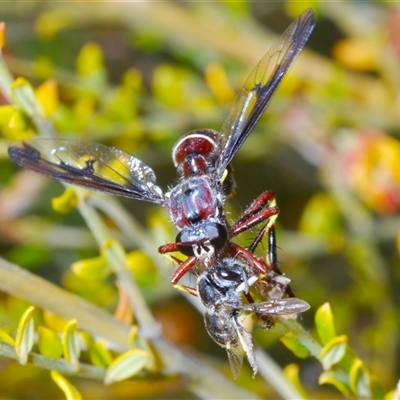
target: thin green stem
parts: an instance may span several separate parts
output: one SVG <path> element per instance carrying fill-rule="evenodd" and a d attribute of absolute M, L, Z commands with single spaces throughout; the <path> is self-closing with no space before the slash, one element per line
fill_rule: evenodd
<path fill-rule="evenodd" d="M 116 320 L 107 312 L 84 300 L 80 297 L 70 293 L 37 276 L 10 263 L 0 257 L 0 290 L 13 296 L 21 298 L 36 306 L 49 311 L 67 320 L 74 318 L 78 321 L 78 326 L 82 329 L 109 340 L 119 346 L 122 351 L 129 349 L 129 334 L 132 327 Z M 254 394 L 238 387 L 217 372 L 200 363 L 193 353 L 187 355 L 160 337 L 156 337 L 152 341 L 155 350 L 162 356 L 166 372 L 183 374 L 189 377 L 188 382 L 189 389 L 205 398 L 253 399 L 257 398 Z M 36 365 L 37 358 L 33 357 L 28 360 Z M 6 349 L 1 354 L 8 356 Z M 9 357 L 14 358 L 11 352 Z"/>
<path fill-rule="evenodd" d="M 28 362 L 36 366 L 49 370 L 56 370 L 61 373 L 68 374 L 84 378 L 90 379 L 103 380 L 104 378 L 106 369 L 97 367 L 83 363 L 79 363 L 79 368 L 78 372 L 77 370 L 65 361 L 61 359 L 59 360 L 51 359 L 35 353 L 30 353 L 29 355 Z M 4 343 L 0 343 L 0 355 L 11 359 L 18 360 L 18 357 L 14 348 Z"/>
<path fill-rule="evenodd" d="M 322 347 L 320 343 L 312 337 L 311 333 L 304 328 L 298 321 L 292 318 L 287 318 L 279 316 L 278 319 L 279 323 L 288 331 L 294 333 L 299 341 L 309 350 L 311 355 L 318 359 L 320 353 L 322 349 Z"/>
<path fill-rule="evenodd" d="M 0 52 L 0 90 L 3 94 L 9 103 L 13 102 L 11 90 L 11 86 L 14 80 L 5 63 L 2 53 L 1 49 Z"/>
<path fill-rule="evenodd" d="M 86 200 L 86 191 L 79 189 L 75 189 L 78 196 L 78 208 L 86 223 L 94 236 L 101 251 L 126 291 L 132 308 L 135 312 L 135 316 L 138 322 L 140 327 L 147 335 L 160 335 L 160 329 L 158 324 L 152 315 L 138 287 L 133 279 L 128 267 L 124 249 L 115 240 L 111 240 L 111 236 L 102 219 L 97 211 L 93 207 L 89 206 Z"/>
<path fill-rule="evenodd" d="M 78 320 L 80 328 L 93 334 L 101 336 L 116 344 L 123 349 L 129 349 L 128 337 L 131 327 L 116 320 L 107 312 L 84 300 L 80 297 L 76 295 L 66 291 L 44 279 L 29 272 L 11 263 L 0 257 L 0 291 L 22 299 L 42 309 L 47 310 L 67 320 L 75 318 Z"/>
<path fill-rule="evenodd" d="M 296 399 L 300 400 L 303 398 L 302 396 L 291 383 L 282 372 L 282 368 L 264 351 L 258 348 L 257 347 L 255 353 L 257 360 L 257 364 L 259 368 L 259 372 L 267 381 L 274 382 L 273 386 L 283 399 L 288 400 Z"/>

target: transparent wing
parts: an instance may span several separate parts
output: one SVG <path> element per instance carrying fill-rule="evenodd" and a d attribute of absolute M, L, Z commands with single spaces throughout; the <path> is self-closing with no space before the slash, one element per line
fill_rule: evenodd
<path fill-rule="evenodd" d="M 25 168 L 58 180 L 91 189 L 133 199 L 143 200 L 160 204 L 164 204 L 164 196 L 160 188 L 155 185 L 155 176 L 154 171 L 137 158 L 121 150 L 96 143 L 76 140 L 54 139 L 45 139 L 41 138 L 12 143 L 8 150 L 9 156 L 13 162 Z"/>
<path fill-rule="evenodd" d="M 237 345 L 234 346 L 230 344 L 226 346 L 226 348 L 227 354 L 233 377 L 235 380 L 239 376 L 242 368 L 243 360 L 243 350 L 241 346 Z"/>
<path fill-rule="evenodd" d="M 249 363 L 253 371 L 253 379 L 257 373 L 258 369 L 254 352 L 254 347 L 252 338 L 251 334 L 246 331 L 243 326 L 243 321 L 236 319 L 236 328 L 238 336 L 240 340 L 241 345 L 246 354 Z"/>
<path fill-rule="evenodd" d="M 221 129 L 221 133 L 225 139 L 226 143 L 221 155 L 216 165 L 217 177 L 221 178 L 226 168 L 262 115 L 285 74 L 306 43 L 315 25 L 315 22 L 312 10 L 310 8 L 297 18 L 288 28 L 256 66 L 246 81 L 234 102 Z"/>
<path fill-rule="evenodd" d="M 280 299 L 265 301 L 266 302 L 244 304 L 240 306 L 241 309 L 247 311 L 251 311 L 259 315 L 266 315 L 270 314 L 277 315 L 284 315 L 297 314 L 305 311 L 309 309 L 310 305 L 306 301 L 296 298 L 283 298 L 285 299 Z"/>

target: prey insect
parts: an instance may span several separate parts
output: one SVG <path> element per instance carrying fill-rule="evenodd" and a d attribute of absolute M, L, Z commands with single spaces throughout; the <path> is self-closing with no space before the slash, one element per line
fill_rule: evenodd
<path fill-rule="evenodd" d="M 245 353 L 253 372 L 254 377 L 258 370 L 252 336 L 244 327 L 244 322 L 247 314 L 253 314 L 263 322 L 264 328 L 272 328 L 275 316 L 294 316 L 309 309 L 308 303 L 300 299 L 295 298 L 289 287 L 290 280 L 282 274 L 276 266 L 275 248 L 270 247 L 268 259 L 272 260 L 272 264 L 265 263 L 265 268 L 268 272 L 264 275 L 257 275 L 252 261 L 257 258 L 260 263 L 265 261 L 255 256 L 251 259 L 242 255 L 233 257 L 221 254 L 213 258 L 210 265 L 205 268 L 201 265 L 193 270 L 197 275 L 196 288 L 184 287 L 184 290 L 198 297 L 205 308 L 204 319 L 206 329 L 211 338 L 219 345 L 226 350 L 233 377 L 236 379 L 240 373 L 243 361 L 243 357 Z M 268 230 L 269 242 L 273 243 L 274 239 L 273 227 Z M 255 240 L 251 248 L 257 245 L 260 237 L 267 233 L 263 229 Z M 259 301 L 254 300 L 253 293 L 257 293 Z"/>

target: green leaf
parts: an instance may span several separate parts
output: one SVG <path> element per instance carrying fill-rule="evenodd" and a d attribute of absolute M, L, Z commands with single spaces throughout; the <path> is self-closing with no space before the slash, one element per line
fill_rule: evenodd
<path fill-rule="evenodd" d="M 159 101 L 172 108 L 182 107 L 184 105 L 186 97 L 187 86 L 191 80 L 189 72 L 183 68 L 175 65 L 167 64 L 160 64 L 154 69 L 152 83 L 152 88 L 154 95 L 157 99 Z"/>
<path fill-rule="evenodd" d="M 2 105 L 4 106 L 0 106 L 0 125 L 5 125 L 9 124 L 9 122 L 13 114 L 17 111 L 14 106 L 10 105 Z"/>
<path fill-rule="evenodd" d="M 284 369 L 284 373 L 290 382 L 296 389 L 301 395 L 303 399 L 305 399 L 309 398 L 309 396 L 306 391 L 304 387 L 303 387 L 299 378 L 299 366 L 296 364 L 288 364 Z"/>
<path fill-rule="evenodd" d="M 371 398 L 370 381 L 369 374 L 367 369 L 360 359 L 356 358 L 353 362 L 350 371 L 349 376 L 350 382 L 350 386 L 353 392 L 360 397 Z"/>
<path fill-rule="evenodd" d="M 106 345 L 106 342 L 102 341 L 95 341 L 91 347 L 90 347 L 89 351 L 92 363 L 96 366 L 101 367 L 109 366 L 112 362 L 112 357 Z"/>
<path fill-rule="evenodd" d="M 145 366 L 146 370 L 156 372 L 157 368 L 157 361 L 151 348 L 147 340 L 144 339 L 142 335 L 138 335 L 138 331 L 139 329 L 137 325 L 134 325 L 131 329 L 129 335 L 129 343 L 132 343 L 132 347 L 134 347 L 143 350 L 148 356 L 148 360 Z"/>
<path fill-rule="evenodd" d="M 329 303 L 326 303 L 319 307 L 316 313 L 315 318 L 315 323 L 319 337 L 324 345 L 328 343 L 336 337 L 336 332 L 334 324 L 334 319 L 332 311 Z"/>
<path fill-rule="evenodd" d="M 347 336 L 344 335 L 336 337 L 323 347 L 320 353 L 319 358 L 322 364 L 324 369 L 327 370 L 337 363 L 343 358 L 346 353 L 347 347 Z"/>
<path fill-rule="evenodd" d="M 28 123 L 23 113 L 20 109 L 13 111 L 8 121 L 7 127 L 10 128 L 15 131 L 23 131 L 27 129 L 28 127 Z"/>
<path fill-rule="evenodd" d="M 36 97 L 34 90 L 30 83 L 25 79 L 20 77 L 16 79 L 13 83 L 11 88 L 14 99 L 21 107 L 30 117 L 40 116 L 41 118 L 45 118 L 44 111 L 40 103 Z"/>
<path fill-rule="evenodd" d="M 52 330 L 48 328 L 43 326 L 39 326 L 38 331 L 38 345 L 40 353 L 46 357 L 53 359 L 57 359 L 61 357 L 63 352 L 62 342 L 57 333 Z"/>
<path fill-rule="evenodd" d="M 107 278 L 112 272 L 110 267 L 106 260 L 103 256 L 99 256 L 91 259 L 81 260 L 71 264 L 71 268 L 74 273 L 78 276 L 83 279 L 90 280 L 103 280 Z"/>
<path fill-rule="evenodd" d="M 52 209 L 61 214 L 67 214 L 77 206 L 77 199 L 75 190 L 71 188 L 67 188 L 61 195 L 52 199 Z"/>
<path fill-rule="evenodd" d="M 27 362 L 29 354 L 33 346 L 34 342 L 34 326 L 33 313 L 35 309 L 32 305 L 26 310 L 21 319 L 19 323 L 18 328 L 17 335 L 15 343 L 15 349 L 21 364 L 25 364 Z"/>
<path fill-rule="evenodd" d="M 6 330 L 0 329 L 0 341 L 5 343 L 11 346 L 14 346 L 15 344 L 15 340 L 5 331 Z"/>
<path fill-rule="evenodd" d="M 82 48 L 77 58 L 76 63 L 76 68 L 79 75 L 86 76 L 91 75 L 95 73 L 104 69 L 104 58 L 103 53 L 101 47 L 94 43 L 86 43 Z"/>
<path fill-rule="evenodd" d="M 153 261 L 147 254 L 140 250 L 136 250 L 129 252 L 126 256 L 127 264 L 129 268 L 133 273 L 138 284 L 143 285 L 148 285 L 154 282 L 154 279 L 157 273 L 156 269 L 154 265 Z"/>
<path fill-rule="evenodd" d="M 389 392 L 384 395 L 384 397 L 381 397 L 385 400 L 394 400 L 398 398 L 398 394 L 397 390 L 393 390 Z"/>
<path fill-rule="evenodd" d="M 76 60 L 76 68 L 77 72 L 84 80 L 86 88 L 91 88 L 91 92 L 87 93 L 97 94 L 99 95 L 107 82 L 107 77 L 106 70 L 104 66 L 104 56 L 101 47 L 94 43 L 87 43 L 82 48 Z"/>
<path fill-rule="evenodd" d="M 14 246 L 8 253 L 7 255 L 10 261 L 22 266 L 26 269 L 30 269 L 32 270 L 36 269 L 38 265 L 43 265 L 51 256 L 51 252 L 48 251 L 48 248 L 44 248 L 38 244 L 30 244 L 25 242 L 24 244 Z"/>
<path fill-rule="evenodd" d="M 329 250 L 332 251 L 337 251 L 342 249 L 344 244 L 344 231 L 342 218 L 335 200 L 331 195 L 321 192 L 320 192 L 313 195 L 304 209 L 299 224 L 299 230 L 308 235 L 320 239 L 324 238 Z"/>
<path fill-rule="evenodd" d="M 348 377 L 346 372 L 342 370 L 335 371 L 331 369 L 330 371 L 326 371 L 321 374 L 318 381 L 319 385 L 325 384 L 329 384 L 333 385 L 345 396 L 349 396 L 352 394 L 349 386 Z"/>
<path fill-rule="evenodd" d="M 290 18 L 295 18 L 303 12 L 308 8 L 312 8 L 315 14 L 319 10 L 319 6 L 324 2 L 321 2 L 317 0 L 305 0 L 303 1 L 293 1 L 285 2 L 283 6 L 285 10 Z"/>
<path fill-rule="evenodd" d="M 105 384 L 109 384 L 115 382 L 123 380 L 135 375 L 142 370 L 148 361 L 149 356 L 145 351 L 137 349 L 133 349 L 123 354 L 116 358 L 107 370 L 106 375 L 104 381 Z"/>
<path fill-rule="evenodd" d="M 40 103 L 46 116 L 49 117 L 53 115 L 58 106 L 59 102 L 58 95 L 58 88 L 57 84 L 53 79 L 49 79 L 43 83 L 37 88 L 35 93 L 37 99 Z"/>
<path fill-rule="evenodd" d="M 80 345 L 79 336 L 77 329 L 77 322 L 74 318 L 74 320 L 69 321 L 66 325 L 63 337 L 63 351 L 65 359 L 76 371 L 79 369 L 79 357 L 81 349 Z"/>
<path fill-rule="evenodd" d="M 377 376 L 369 375 L 370 382 L 371 398 L 376 399 L 386 399 L 386 393 L 382 383 Z M 390 399 L 391 400 L 393 399 L 393 395 Z"/>
<path fill-rule="evenodd" d="M 81 335 L 86 345 L 92 364 L 98 367 L 104 367 L 108 366 L 113 362 L 112 357 L 104 341 L 95 341 L 91 335 L 86 332 L 82 332 Z"/>
<path fill-rule="evenodd" d="M 288 332 L 280 339 L 282 343 L 298 357 L 301 358 L 305 358 L 309 357 L 310 353 L 308 349 L 300 342 L 297 336 L 297 335 L 292 332 Z"/>
<path fill-rule="evenodd" d="M 244 0 L 237 0 L 233 1 L 229 0 L 223 0 L 223 2 L 228 8 L 232 12 L 237 15 L 250 15 L 250 4 L 248 1 Z"/>
<path fill-rule="evenodd" d="M 65 395 L 67 400 L 82 400 L 82 397 L 78 390 L 63 376 L 57 371 L 52 369 L 51 373 L 51 377 L 53 380 L 64 393 Z"/>
<path fill-rule="evenodd" d="M 36 31 L 38 35 L 46 39 L 50 39 L 58 33 L 62 29 L 71 25 L 76 19 L 73 12 L 67 8 L 62 9 L 58 10 L 45 11 L 39 14 L 36 20 Z"/>

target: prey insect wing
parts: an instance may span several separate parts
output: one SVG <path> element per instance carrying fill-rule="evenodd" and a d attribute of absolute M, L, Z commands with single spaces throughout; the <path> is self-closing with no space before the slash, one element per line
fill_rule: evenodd
<path fill-rule="evenodd" d="M 284 315 L 297 314 L 308 310 L 310 306 L 306 301 L 296 298 L 284 298 L 280 299 L 269 300 L 264 302 L 243 304 L 239 308 L 245 311 L 250 311 L 260 315 Z"/>
<path fill-rule="evenodd" d="M 226 141 L 225 146 L 217 163 L 217 175 L 220 180 L 225 170 L 256 124 L 264 112 L 277 88 L 298 54 L 301 52 L 311 33 L 315 25 L 315 22 L 312 10 L 309 9 L 297 18 L 287 29 L 273 46 L 260 61 L 249 76 L 230 109 L 227 117 L 221 129 L 221 133 Z"/>
<path fill-rule="evenodd" d="M 225 348 L 228 356 L 228 359 L 232 373 L 233 379 L 237 379 L 240 374 L 242 368 L 243 362 L 243 351 L 240 345 L 233 345 L 231 344 Z"/>
<path fill-rule="evenodd" d="M 161 190 L 155 183 L 156 178 L 153 170 L 137 158 L 119 149 L 96 143 L 77 140 L 53 139 L 39 138 L 12 143 L 9 147 L 9 155 L 12 161 L 23 167 L 64 182 L 95 190 L 133 199 L 138 199 L 160 204 L 164 204 L 164 196 Z"/>

